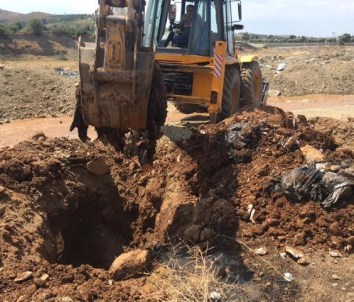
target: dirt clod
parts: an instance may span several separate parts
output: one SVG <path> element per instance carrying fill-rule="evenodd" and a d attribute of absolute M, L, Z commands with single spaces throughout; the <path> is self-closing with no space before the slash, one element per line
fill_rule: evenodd
<path fill-rule="evenodd" d="M 148 250 L 135 250 L 130 252 L 122 254 L 114 260 L 109 270 L 110 273 L 113 279 L 117 281 L 136 276 L 141 274 L 147 269 L 150 264 L 150 258 Z"/>

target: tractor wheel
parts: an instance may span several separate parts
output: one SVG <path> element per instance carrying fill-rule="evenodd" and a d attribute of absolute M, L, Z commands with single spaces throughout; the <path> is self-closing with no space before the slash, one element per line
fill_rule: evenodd
<path fill-rule="evenodd" d="M 155 62 L 153 77 L 151 85 L 151 89 L 148 103 L 147 122 L 147 129 L 153 137 L 158 138 L 160 135 L 160 129 L 164 124 L 166 120 L 167 114 L 167 104 L 166 89 L 163 81 L 163 77 L 162 72 L 158 64 Z"/>
<path fill-rule="evenodd" d="M 241 69 L 241 102 L 242 106 L 249 105 L 255 107 L 260 107 L 262 104 L 262 86 L 263 84 L 261 70 L 258 62 L 253 62 L 248 64 L 244 64 Z"/>
<path fill-rule="evenodd" d="M 241 83 L 239 70 L 237 65 L 226 65 L 225 75 L 222 102 L 221 110 L 216 117 L 216 121 L 218 122 L 231 116 L 237 112 L 239 104 L 240 96 L 240 91 Z"/>
<path fill-rule="evenodd" d="M 141 166 L 147 166 L 152 165 L 153 159 L 155 152 L 157 139 L 159 139 L 161 135 L 160 131 L 166 120 L 167 114 L 167 104 L 166 89 L 163 81 L 163 77 L 162 72 L 158 64 L 155 62 L 153 77 L 151 85 L 151 89 L 148 103 L 147 122 L 147 127 L 145 133 L 146 144 L 142 144 L 138 149 L 138 156 Z"/>

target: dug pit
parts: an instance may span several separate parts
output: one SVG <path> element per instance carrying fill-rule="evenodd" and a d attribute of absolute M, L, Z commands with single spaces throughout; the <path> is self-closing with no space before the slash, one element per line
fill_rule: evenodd
<path fill-rule="evenodd" d="M 132 239 L 132 231 L 130 227 L 131 223 L 136 219 L 136 213 L 125 211 L 119 203 L 119 199 L 117 194 L 108 199 L 104 196 L 97 192 L 87 189 L 83 193 L 73 196 L 73 200 L 77 200 L 74 210 L 70 211 L 67 215 L 64 214 L 62 218 L 66 222 L 57 237 L 61 241 L 62 236 L 63 250 L 59 251 L 58 263 L 65 264 L 70 264 L 77 268 L 84 264 L 88 264 L 96 268 L 108 269 L 111 264 L 116 257 L 123 252 L 123 247 L 129 245 Z M 112 188 L 108 188 L 107 191 L 112 191 Z"/>

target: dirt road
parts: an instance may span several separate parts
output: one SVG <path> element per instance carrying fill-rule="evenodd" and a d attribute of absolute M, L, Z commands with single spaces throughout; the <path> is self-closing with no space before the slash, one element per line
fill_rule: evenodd
<path fill-rule="evenodd" d="M 343 120 L 350 118 L 354 118 L 354 95 L 341 96 L 327 95 L 308 95 L 310 96 L 287 97 L 276 98 L 271 96 L 268 100 L 268 104 L 274 106 L 293 112 L 295 115 L 300 114 L 306 115 L 309 118 L 320 116 Z M 19 120 L 14 121 L 0 125 L 0 147 L 8 146 L 12 146 L 24 140 L 29 139 L 38 132 L 44 132 L 49 137 L 58 137 L 77 138 L 77 131 L 70 132 L 69 130 L 72 118 L 68 116 L 61 116 L 63 117 Z M 181 125 L 191 124 L 196 125 L 207 122 L 207 114 L 198 114 L 186 115 L 178 112 L 172 104 L 169 104 L 168 110 L 167 125 Z M 95 131 L 90 127 L 89 137 L 93 139 L 96 137 Z"/>

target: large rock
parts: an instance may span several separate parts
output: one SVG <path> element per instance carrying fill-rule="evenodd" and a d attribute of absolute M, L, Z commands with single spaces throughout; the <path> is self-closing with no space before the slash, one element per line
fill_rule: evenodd
<path fill-rule="evenodd" d="M 109 171 L 109 167 L 106 162 L 105 158 L 101 157 L 93 160 L 88 163 L 87 166 L 88 171 L 96 175 L 102 176 L 108 173 Z"/>
<path fill-rule="evenodd" d="M 113 279 L 117 281 L 140 275 L 146 270 L 150 263 L 150 258 L 148 250 L 135 250 L 130 252 L 122 254 L 115 259 L 109 270 L 110 273 Z"/>
<path fill-rule="evenodd" d="M 307 163 L 316 163 L 323 162 L 325 157 L 323 153 L 319 150 L 309 145 L 303 146 L 305 147 L 300 148 Z"/>

